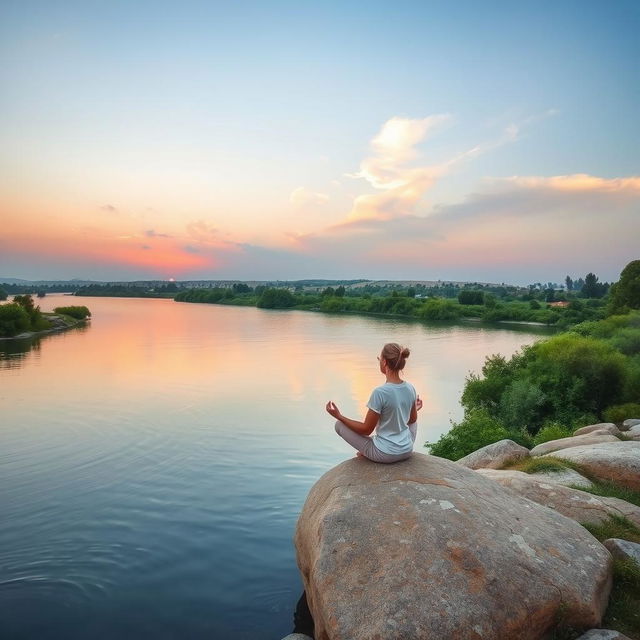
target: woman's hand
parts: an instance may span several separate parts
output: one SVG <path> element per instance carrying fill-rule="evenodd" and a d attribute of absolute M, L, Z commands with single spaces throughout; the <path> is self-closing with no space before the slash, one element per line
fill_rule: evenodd
<path fill-rule="evenodd" d="M 418 395 L 416 399 L 416 410 L 419 411 L 423 406 L 423 402 L 419 395 Z"/>
<path fill-rule="evenodd" d="M 339 419 L 342 417 L 338 408 L 332 401 L 329 401 L 326 405 L 326 411 L 333 417 L 337 419 Z"/>

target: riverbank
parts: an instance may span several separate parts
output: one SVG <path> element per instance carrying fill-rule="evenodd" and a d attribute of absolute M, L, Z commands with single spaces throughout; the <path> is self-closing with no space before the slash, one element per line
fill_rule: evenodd
<path fill-rule="evenodd" d="M 55 333 L 59 333 L 65 331 L 87 324 L 90 318 L 80 319 L 75 319 L 61 314 L 49 313 L 42 313 L 43 317 L 52 322 L 55 326 L 39 331 L 26 331 L 14 336 L 6 337 L 0 337 L 1 342 L 17 340 L 28 340 Z"/>

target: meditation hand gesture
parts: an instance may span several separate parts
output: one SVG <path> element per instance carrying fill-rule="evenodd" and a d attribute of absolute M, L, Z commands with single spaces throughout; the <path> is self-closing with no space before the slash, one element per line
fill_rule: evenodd
<path fill-rule="evenodd" d="M 339 419 L 341 416 L 340 412 L 337 406 L 331 401 L 329 401 L 326 405 L 326 411 L 333 417 L 337 419 Z"/>
<path fill-rule="evenodd" d="M 423 402 L 419 395 L 418 395 L 416 399 L 416 408 L 419 412 L 423 406 Z"/>

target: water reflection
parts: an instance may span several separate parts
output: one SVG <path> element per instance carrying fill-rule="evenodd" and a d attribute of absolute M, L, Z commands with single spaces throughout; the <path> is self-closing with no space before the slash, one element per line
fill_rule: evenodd
<path fill-rule="evenodd" d="M 283 637 L 290 631 L 290 616 L 301 590 L 292 541 L 295 522 L 310 487 L 327 470 L 354 452 L 336 436 L 323 406 L 332 398 L 348 416 L 363 416 L 371 389 L 382 382 L 376 358 L 385 341 L 399 341 L 413 349 L 405 374 L 425 399 L 418 432 L 419 443 L 437 438 L 460 409 L 458 403 L 466 372 L 479 370 L 487 353 L 509 354 L 537 338 L 533 331 L 456 326 L 427 326 L 419 322 L 177 303 L 170 300 L 99 299 L 82 300 L 94 314 L 90 326 L 28 342 L 3 343 L 0 359 L 0 401 L 12 399 L 3 406 L 0 433 L 0 480 L 3 518 L 0 527 L 0 597 L 11 605 L 0 609 L 0 628 L 6 637 L 42 637 L 37 630 L 47 629 L 52 637 L 245 638 L 255 640 Z M 53 294 L 42 301 L 42 307 L 61 304 Z"/>
<path fill-rule="evenodd" d="M 25 338 L 6 339 L 0 340 L 0 370 L 7 369 L 15 369 L 25 365 L 28 360 L 27 356 L 31 356 L 36 359 L 40 357 L 43 344 L 60 336 L 60 332 Z M 70 329 L 64 332 L 82 333 L 89 330 L 90 322 Z"/>

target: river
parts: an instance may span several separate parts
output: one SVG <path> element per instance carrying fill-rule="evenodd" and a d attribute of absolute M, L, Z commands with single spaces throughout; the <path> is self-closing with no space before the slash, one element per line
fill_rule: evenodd
<path fill-rule="evenodd" d="M 50 295 L 38 302 L 45 311 L 64 304 L 86 304 L 94 315 L 88 327 L 48 336 L 30 345 L 0 342 L 0 599 L 0 638 L 79 638 L 227 639 L 274 640 L 290 633 L 292 612 L 301 591 L 292 538 L 297 517 L 310 487 L 326 470 L 355 453 L 337 437 L 324 407 L 329 398 L 349 417 L 362 417 L 371 389 L 383 381 L 376 358 L 384 342 L 399 341 L 412 349 L 405 372 L 424 400 L 415 448 L 434 440 L 462 415 L 459 399 L 467 372 L 479 370 L 487 353 L 509 354 L 549 333 L 534 327 L 490 328 L 474 325 L 434 325 L 400 320 L 184 303 L 158 299 L 80 298 Z"/>

